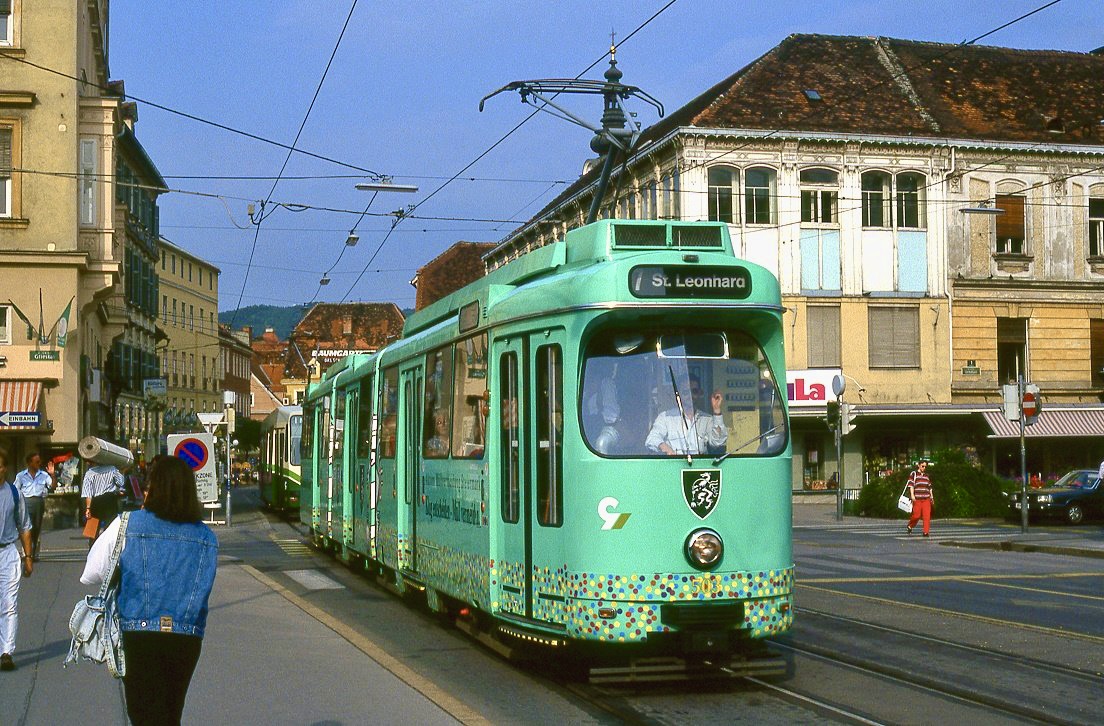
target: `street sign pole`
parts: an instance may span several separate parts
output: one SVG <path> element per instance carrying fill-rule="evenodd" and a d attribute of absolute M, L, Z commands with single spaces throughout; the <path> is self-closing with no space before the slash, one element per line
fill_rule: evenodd
<path fill-rule="evenodd" d="M 1025 382 L 1022 372 L 1018 377 L 1019 425 L 1022 488 L 1021 495 L 1021 533 L 1028 533 L 1029 519 L 1028 480 L 1027 478 L 1025 434 L 1025 418 L 1023 405 L 1025 390 Z"/>
<path fill-rule="evenodd" d="M 231 504 L 232 495 L 231 490 L 231 433 L 230 428 L 229 419 L 227 416 L 225 428 L 226 432 L 226 521 L 227 527 L 231 527 L 232 517 L 231 513 L 232 509 Z"/>

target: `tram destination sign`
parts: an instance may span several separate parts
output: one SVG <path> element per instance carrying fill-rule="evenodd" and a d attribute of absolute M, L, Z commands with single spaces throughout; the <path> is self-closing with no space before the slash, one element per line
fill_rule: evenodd
<path fill-rule="evenodd" d="M 669 265 L 632 267 L 629 274 L 630 291 L 637 298 L 747 299 L 752 291 L 751 273 L 745 268 L 728 266 L 689 266 Z"/>

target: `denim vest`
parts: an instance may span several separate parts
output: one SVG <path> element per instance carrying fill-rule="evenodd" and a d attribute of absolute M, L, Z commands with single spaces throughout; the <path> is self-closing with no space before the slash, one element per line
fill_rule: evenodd
<path fill-rule="evenodd" d="M 119 562 L 121 574 L 118 602 L 121 629 L 125 631 L 148 631 L 203 636 L 208 612 L 208 602 L 216 574 L 218 543 L 214 533 L 202 522 L 184 524 L 165 521 L 144 509 L 130 513 L 124 549 Z"/>

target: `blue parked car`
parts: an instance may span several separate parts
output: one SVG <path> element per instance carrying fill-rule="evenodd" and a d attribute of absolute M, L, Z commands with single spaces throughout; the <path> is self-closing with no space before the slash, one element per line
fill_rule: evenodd
<path fill-rule="evenodd" d="M 1069 472 L 1052 485 L 1045 488 L 1028 491 L 1029 515 L 1033 518 L 1061 518 L 1070 524 L 1081 524 L 1086 517 L 1097 517 L 1104 516 L 1104 486 L 1102 486 L 1096 470 L 1084 469 Z M 1009 516 L 1019 520 L 1021 508 L 1021 492 L 1012 492 L 1009 501 Z"/>

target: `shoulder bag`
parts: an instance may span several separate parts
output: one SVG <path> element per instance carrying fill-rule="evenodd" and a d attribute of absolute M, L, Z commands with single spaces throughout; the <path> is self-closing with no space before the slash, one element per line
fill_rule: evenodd
<path fill-rule="evenodd" d="M 111 556 L 109 567 L 98 594 L 86 596 L 76 603 L 69 621 L 69 628 L 72 635 L 71 646 L 64 665 L 84 659 L 99 663 L 107 663 L 109 671 L 116 678 L 124 678 L 126 670 L 117 606 L 119 581 L 118 563 L 125 537 L 130 512 L 120 515 L 120 527 Z"/>
<path fill-rule="evenodd" d="M 897 507 L 902 511 L 908 514 L 911 514 L 913 509 L 913 503 L 907 494 L 908 486 L 907 484 L 901 494 L 898 500 Z"/>

